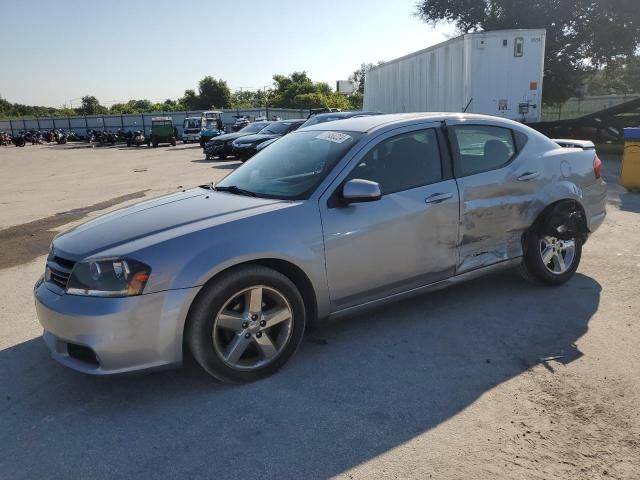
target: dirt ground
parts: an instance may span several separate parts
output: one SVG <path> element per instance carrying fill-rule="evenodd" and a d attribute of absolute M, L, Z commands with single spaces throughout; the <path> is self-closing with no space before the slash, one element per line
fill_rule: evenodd
<path fill-rule="evenodd" d="M 205 161 L 198 146 L 163 147 L 156 149 L 88 148 L 83 145 L 0 147 L 0 474 L 0 478 L 300 478 L 491 479 L 640 479 L 640 195 L 626 193 L 615 184 L 620 165 L 617 156 L 603 156 L 606 178 L 610 186 L 608 218 L 586 245 L 578 274 L 568 284 L 555 288 L 530 286 L 512 272 L 506 272 L 329 325 L 311 333 L 289 366 L 272 378 L 250 385 L 230 387 L 213 383 L 190 359 L 178 370 L 95 379 L 54 364 L 47 354 L 33 307 L 32 286 L 42 272 L 48 243 L 56 232 L 104 212 L 149 197 L 218 180 L 238 163 Z"/>

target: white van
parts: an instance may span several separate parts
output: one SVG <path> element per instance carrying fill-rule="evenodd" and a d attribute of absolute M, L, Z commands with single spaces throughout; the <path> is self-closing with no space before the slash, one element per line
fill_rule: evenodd
<path fill-rule="evenodd" d="M 184 143 L 195 142 L 200 142 L 201 122 L 201 117 L 188 117 L 184 119 L 183 128 L 182 139 Z"/>

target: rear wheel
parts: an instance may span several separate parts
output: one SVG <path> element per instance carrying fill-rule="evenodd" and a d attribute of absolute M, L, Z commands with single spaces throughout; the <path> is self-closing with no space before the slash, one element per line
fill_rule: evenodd
<path fill-rule="evenodd" d="M 519 271 L 525 279 L 550 285 L 559 285 L 565 283 L 575 274 L 580 262 L 582 250 L 582 239 L 579 237 L 567 239 L 563 239 L 540 232 L 538 227 L 528 235 L 524 258 Z"/>
<path fill-rule="evenodd" d="M 269 268 L 255 265 L 237 268 L 223 274 L 203 290 L 191 309 L 186 335 L 187 343 L 195 359 L 208 373 L 221 381 L 239 383 L 255 381 L 273 374 L 287 362 L 300 345 L 305 327 L 305 310 L 303 300 L 297 288 L 287 277 Z"/>
<path fill-rule="evenodd" d="M 172 146 L 176 146 L 176 141 L 175 137 L 171 137 L 170 142 L 170 143 Z"/>

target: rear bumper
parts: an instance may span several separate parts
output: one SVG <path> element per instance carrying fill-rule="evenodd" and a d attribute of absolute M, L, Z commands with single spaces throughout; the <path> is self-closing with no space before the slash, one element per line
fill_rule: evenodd
<path fill-rule="evenodd" d="M 602 224 L 606 216 L 606 208 L 607 186 L 603 179 L 598 179 L 594 184 L 584 189 L 583 190 L 583 205 L 585 209 L 588 232 L 594 233 Z"/>
<path fill-rule="evenodd" d="M 122 373 L 165 366 L 180 363 L 182 359 L 182 339 L 186 313 L 198 289 L 173 290 L 127 298 L 106 298 L 86 297 L 54 293 L 44 284 L 40 284 L 34 291 L 37 316 L 44 329 L 43 337 L 54 359 L 65 366 L 88 374 L 101 375 Z"/>

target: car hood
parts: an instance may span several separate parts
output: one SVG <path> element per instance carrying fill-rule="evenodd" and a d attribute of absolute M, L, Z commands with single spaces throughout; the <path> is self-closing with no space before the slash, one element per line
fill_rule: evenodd
<path fill-rule="evenodd" d="M 109 213 L 60 234 L 54 240 L 56 255 L 76 261 L 108 251 L 122 245 L 137 241 L 137 248 L 144 247 L 144 240 L 148 239 L 149 245 L 162 240 L 204 229 L 223 223 L 236 220 L 280 208 L 291 203 L 280 200 L 239 196 L 225 192 L 217 192 L 202 188 L 198 188 L 147 201 Z"/>
<path fill-rule="evenodd" d="M 220 141 L 225 142 L 237 139 L 238 138 L 250 135 L 252 134 L 249 134 L 240 132 L 237 132 L 233 133 L 225 134 L 215 137 L 214 140 L 216 141 Z"/>
<path fill-rule="evenodd" d="M 242 137 L 237 143 L 242 144 L 260 143 L 264 141 L 276 138 L 283 136 L 279 134 L 253 134 Z"/>

